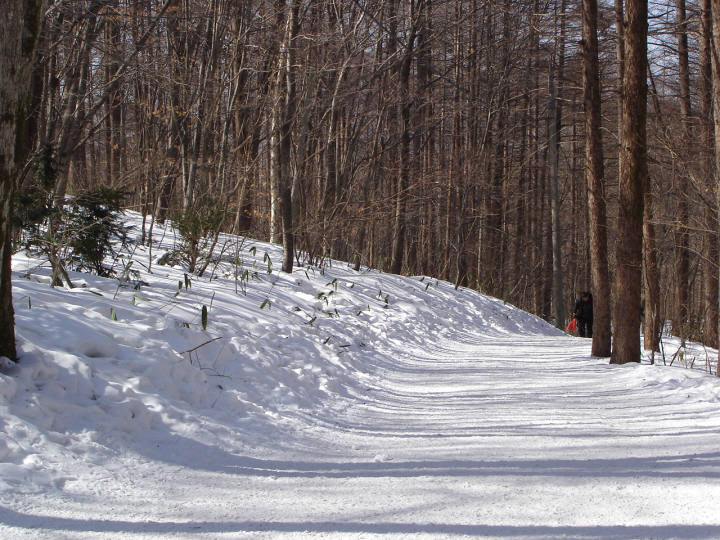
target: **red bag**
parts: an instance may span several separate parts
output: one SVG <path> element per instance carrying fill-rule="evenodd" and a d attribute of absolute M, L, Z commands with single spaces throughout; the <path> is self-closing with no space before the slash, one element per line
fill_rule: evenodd
<path fill-rule="evenodd" d="M 577 319 L 573 318 L 569 323 L 567 326 L 567 330 L 572 333 L 576 332 L 577 330 Z"/>

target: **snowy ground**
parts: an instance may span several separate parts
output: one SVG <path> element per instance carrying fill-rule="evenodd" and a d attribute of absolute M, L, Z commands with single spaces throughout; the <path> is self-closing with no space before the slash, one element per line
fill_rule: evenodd
<path fill-rule="evenodd" d="M 156 262 L 175 241 L 171 228 L 156 230 L 159 246 L 135 249 L 131 287 L 89 275 L 73 274 L 78 289 L 50 289 L 48 271 L 19 256 L 16 261 L 15 304 L 22 363 L 4 366 L 0 375 L 0 539 L 201 538 L 363 538 L 634 539 L 645 538 L 720 539 L 720 380 L 701 371 L 647 364 L 616 367 L 589 356 L 589 340 L 568 337 L 538 319 L 494 299 L 427 278 L 404 278 L 366 270 L 355 272 L 343 264 L 298 267 L 291 276 L 276 271 L 281 257 L 277 246 L 223 238 L 224 261 L 201 279 Z M 716 352 L 698 350 L 681 362 L 703 364 Z M 202 306 L 208 307 L 207 326 L 202 325 Z"/>

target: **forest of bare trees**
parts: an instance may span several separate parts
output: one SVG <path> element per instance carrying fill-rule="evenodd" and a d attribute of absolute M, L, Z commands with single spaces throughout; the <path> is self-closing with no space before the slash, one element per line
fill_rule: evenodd
<path fill-rule="evenodd" d="M 617 333 L 613 360 L 623 363 L 639 351 L 638 328 L 642 317 L 646 348 L 656 348 L 661 330 L 718 347 L 718 213 L 720 159 L 720 17 L 709 0 L 436 0 L 58 0 L 49 3 L 30 74 L 27 119 L 20 135 L 29 156 L 14 174 L 19 194 L 39 180 L 32 155 L 52 155 L 55 202 L 100 184 L 127 192 L 127 206 L 146 215 L 142 239 L 151 243 L 153 221 L 210 216 L 214 228 L 284 244 L 283 270 L 332 258 L 397 273 L 429 275 L 487 292 L 562 326 L 580 290 L 594 290 L 596 315 L 595 355 L 610 356 L 611 306 Z"/>

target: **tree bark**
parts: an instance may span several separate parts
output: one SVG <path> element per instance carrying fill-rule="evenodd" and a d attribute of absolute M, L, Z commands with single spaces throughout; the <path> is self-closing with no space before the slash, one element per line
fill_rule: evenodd
<path fill-rule="evenodd" d="M 717 203 L 720 204 L 720 56 L 720 9 L 717 9 L 717 2 L 714 2 L 712 12 L 712 41 L 713 45 L 712 60 L 712 85 L 715 153 L 715 167 L 714 174 L 715 178 Z M 720 221 L 717 222 L 718 228 L 717 233 L 720 238 Z M 720 369 L 720 353 L 719 355 L 717 368 Z M 720 377 L 720 372 L 716 370 L 716 374 Z M 717 333 L 720 337 L 720 326 Z"/>
<path fill-rule="evenodd" d="M 650 189 L 645 192 L 645 206 L 644 210 L 643 237 L 645 286 L 644 333 L 644 348 L 653 352 L 659 352 L 660 336 L 662 324 L 660 309 L 660 292 L 657 245 L 655 230 L 653 223 L 653 212 Z"/>
<path fill-rule="evenodd" d="M 648 176 L 646 132 L 647 104 L 647 0 L 626 0 L 627 21 L 625 43 L 625 73 L 622 96 L 622 121 L 619 186 L 618 231 L 616 255 L 617 266 L 615 282 L 614 331 L 611 364 L 622 364 L 641 361 L 640 337 L 642 274 L 641 268 L 643 231 L 644 195 Z"/>
<path fill-rule="evenodd" d="M 396 195 L 394 212 L 391 272 L 399 275 L 403 270 L 407 216 L 406 211 L 409 182 L 411 154 L 411 134 L 410 129 L 411 111 L 414 107 L 413 99 L 410 95 L 410 79 L 418 21 L 424 9 L 424 0 L 418 0 L 418 13 L 415 12 L 415 0 L 411 0 L 410 31 L 399 73 L 399 80 L 402 103 L 400 105 L 400 168 L 396 182 Z"/>
<path fill-rule="evenodd" d="M 583 0 L 583 40 L 584 90 L 586 153 L 586 174 L 590 228 L 589 232 L 591 275 L 594 309 L 594 326 L 591 355 L 601 357 L 609 357 L 611 353 L 611 319 L 610 300 L 611 296 L 607 252 L 607 225 L 604 172 L 604 159 L 602 141 L 601 92 L 599 72 L 597 26 L 598 12 L 597 0 Z"/>
<path fill-rule="evenodd" d="M 562 241 L 560 219 L 560 203 L 558 169 L 558 151 L 559 141 L 557 93 L 555 82 L 555 67 L 551 67 L 549 83 L 550 102 L 549 100 L 548 151 L 551 216 L 553 275 L 553 299 L 555 318 L 555 327 L 565 329 L 565 306 L 563 297 Z"/>
<path fill-rule="evenodd" d="M 284 41 L 280 52 L 276 86 L 276 102 L 278 121 L 277 147 L 279 200 L 281 217 L 283 253 L 282 271 L 292 274 L 295 243 L 295 233 L 293 229 L 292 178 L 291 164 L 292 154 L 292 134 L 296 109 L 295 58 L 295 41 L 299 28 L 299 1 L 291 0 L 286 9 Z"/>
<path fill-rule="evenodd" d="M 622 102 L 623 84 L 625 76 L 625 20 L 623 0 L 615 0 L 615 24 L 617 39 L 616 53 L 617 61 L 617 89 L 619 98 L 618 101 L 619 108 L 618 115 L 618 120 L 622 121 Z M 618 132 L 620 135 L 620 128 Z"/>
<path fill-rule="evenodd" d="M 714 161 L 712 86 L 712 17 L 711 0 L 702 0 L 701 7 L 700 62 L 699 87 L 702 134 L 702 159 L 703 189 L 708 193 L 712 193 L 715 187 L 713 183 Z M 704 216 L 705 228 L 703 245 L 704 307 L 704 342 L 707 346 L 718 348 L 718 272 L 716 266 L 718 255 L 718 211 L 713 201 L 708 201 L 704 206 Z"/>
<path fill-rule="evenodd" d="M 0 352 L 1 356 L 17 362 L 17 353 L 14 328 L 14 311 L 12 301 L 11 260 L 12 253 L 11 238 L 12 197 L 18 171 L 24 161 L 25 153 L 23 146 L 24 124 L 29 97 L 31 66 L 42 24 L 44 0 L 0 0 L 0 11 L 3 15 L 3 21 L 0 27 L 0 258 Z"/>
<path fill-rule="evenodd" d="M 676 221 L 674 234 L 675 254 L 675 313 L 673 325 L 673 333 L 679 337 L 684 345 L 688 330 L 689 274 L 689 258 L 688 211 L 687 198 L 689 182 L 685 173 L 681 170 L 676 179 Z M 682 148 L 692 140 L 691 128 L 692 118 L 690 87 L 690 75 L 685 0 L 676 0 L 676 20 L 677 26 L 679 83 L 681 112 L 683 124 L 681 138 Z"/>

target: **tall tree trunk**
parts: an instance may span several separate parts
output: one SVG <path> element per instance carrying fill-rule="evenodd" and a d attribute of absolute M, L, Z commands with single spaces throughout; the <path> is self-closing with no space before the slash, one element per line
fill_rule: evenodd
<path fill-rule="evenodd" d="M 622 364 L 641 361 L 640 337 L 642 274 L 641 268 L 643 231 L 644 195 L 648 176 L 646 136 L 647 101 L 647 0 L 626 0 L 627 21 L 625 43 L 625 73 L 622 96 L 622 125 L 619 185 L 618 232 L 616 257 L 617 265 L 615 284 L 614 323 L 614 335 L 611 363 Z"/>
<path fill-rule="evenodd" d="M 659 351 L 662 322 L 660 284 L 660 272 L 658 266 L 657 234 L 653 218 L 654 214 L 652 190 L 648 177 L 646 181 L 643 229 L 643 263 L 645 292 L 644 297 L 644 315 L 643 326 L 644 348 L 653 352 Z M 657 93 L 653 91 L 653 98 L 659 123 L 663 126 L 661 105 Z M 648 72 L 649 79 L 653 81 L 652 73 Z M 661 131 L 665 132 L 665 128 L 661 127 Z"/>
<path fill-rule="evenodd" d="M 14 329 L 14 311 L 12 301 L 11 260 L 12 253 L 11 236 L 12 199 L 17 172 L 22 165 L 25 155 L 23 144 L 26 110 L 29 100 L 31 65 L 41 28 L 44 0 L 0 0 L 0 11 L 3 15 L 3 29 L 0 33 L 0 258 L 0 355 L 17 362 L 17 353 Z"/>
<path fill-rule="evenodd" d="M 106 124 L 108 146 L 107 151 L 107 164 L 108 186 L 112 186 L 121 176 L 121 165 L 123 150 L 123 143 L 124 135 L 122 131 L 122 98 L 120 90 L 120 81 L 113 78 L 119 67 L 118 60 L 112 60 L 105 69 L 106 83 L 108 87 L 109 97 L 107 101 L 108 116 Z M 106 34 L 111 46 L 111 51 L 115 56 L 120 47 L 120 31 L 118 27 L 118 21 L 111 21 L 106 27 Z"/>
<path fill-rule="evenodd" d="M 611 353 L 611 319 L 610 300 L 611 296 L 607 252 L 607 223 L 604 178 L 604 161 L 602 141 L 601 92 L 599 72 L 597 26 L 598 12 L 597 0 L 583 0 L 583 48 L 586 155 L 586 173 L 590 229 L 589 233 L 591 274 L 594 309 L 594 325 L 591 355 L 601 357 L 609 357 Z"/>
<path fill-rule="evenodd" d="M 548 151 L 551 219 L 553 274 L 553 298 L 556 328 L 565 329 L 565 304 L 563 300 L 562 236 L 561 238 L 559 181 L 558 176 L 558 156 L 559 136 L 557 103 L 558 99 L 555 83 L 555 65 L 550 68 L 549 88 L 550 94 L 548 121 Z"/>
<path fill-rule="evenodd" d="M 709 193 L 713 193 L 715 189 L 713 182 L 714 162 L 713 124 L 712 87 L 712 19 L 711 0 L 701 0 L 700 73 L 699 77 L 703 159 L 702 160 L 703 188 Z M 704 220 L 705 224 L 703 262 L 704 260 L 704 344 L 714 348 L 718 348 L 718 272 L 715 265 L 718 257 L 718 211 L 714 201 L 709 196 L 704 205 Z"/>
<path fill-rule="evenodd" d="M 410 79 L 418 21 L 424 8 L 424 0 L 418 0 L 418 13 L 415 12 L 415 0 L 411 0 L 410 21 L 410 32 L 403 59 L 400 68 L 399 79 L 401 99 L 400 112 L 400 169 L 397 176 L 396 194 L 393 227 L 393 237 L 391 263 L 391 273 L 400 274 L 403 268 L 407 217 L 406 212 L 409 182 L 411 154 L 411 129 L 410 124 L 413 101 L 410 95 Z"/>
<path fill-rule="evenodd" d="M 560 8 L 560 25 L 559 42 L 556 30 L 556 45 L 553 54 L 556 61 L 551 63 L 550 84 L 550 100 L 549 115 L 551 124 L 550 129 L 549 154 L 550 168 L 549 175 L 551 197 L 550 201 L 551 209 L 553 276 L 553 300 L 556 324 L 559 329 L 565 329 L 564 274 L 562 255 L 562 247 L 563 243 L 560 204 L 559 169 L 559 157 L 560 135 L 562 124 L 562 116 L 558 91 L 558 87 L 563 81 L 564 76 L 566 21 L 566 0 L 562 0 Z M 557 75 L 557 85 L 554 79 Z M 510 36 L 506 35 L 506 41 Z"/>
<path fill-rule="evenodd" d="M 618 121 L 622 122 L 622 102 L 623 84 L 625 76 L 625 20 L 623 0 L 615 0 L 615 24 L 617 39 L 616 53 L 617 67 L 617 89 L 619 98 L 618 101 L 619 108 L 618 113 Z M 619 125 L 618 136 L 620 136 L 621 129 Z"/>
<path fill-rule="evenodd" d="M 277 80 L 277 92 L 276 105 L 279 109 L 278 157 L 279 177 L 279 192 L 282 229 L 283 259 L 282 270 L 287 273 L 292 273 L 295 247 L 295 233 L 293 227 L 293 212 L 292 189 L 293 185 L 291 165 L 292 155 L 292 134 L 296 110 L 295 57 L 295 39 L 299 30 L 299 0 L 291 0 L 287 7 L 285 25 L 286 23 L 284 42 L 281 50 Z"/>
<path fill-rule="evenodd" d="M 714 130 L 715 154 L 715 169 L 714 173 L 716 185 L 716 194 L 718 206 L 720 203 L 720 9 L 717 9 L 717 2 L 714 2 L 712 12 L 712 40 L 713 44 L 712 81 L 713 108 Z M 716 373 L 720 377 L 720 355 L 719 355 Z M 720 222 L 719 220 L 717 233 L 720 238 Z M 720 336 L 720 327 L 717 334 Z"/>
<path fill-rule="evenodd" d="M 270 114 L 269 161 L 269 170 L 270 220 L 269 241 L 278 244 L 282 242 L 281 229 L 281 208 L 280 204 L 281 196 L 280 145 L 281 106 L 280 101 L 280 83 L 276 81 L 274 92 L 272 109 Z"/>
<path fill-rule="evenodd" d="M 680 337 L 683 345 L 687 334 L 689 290 L 689 259 L 688 212 L 687 197 L 689 182 L 686 175 L 681 171 L 676 180 L 676 220 L 674 235 L 675 243 L 675 311 L 673 327 L 673 332 Z M 690 88 L 690 78 L 685 0 L 676 0 L 676 15 L 678 47 L 678 57 L 680 100 L 683 127 L 682 134 L 682 149 L 686 148 L 687 143 L 692 140 L 691 129 L 692 118 Z"/>
<path fill-rule="evenodd" d="M 660 335 L 662 323 L 660 309 L 660 290 L 656 236 L 653 223 L 653 213 L 651 192 L 648 185 L 645 195 L 645 201 L 643 231 L 643 236 L 645 287 L 645 307 L 643 332 L 644 336 L 644 348 L 653 352 L 659 351 Z"/>

